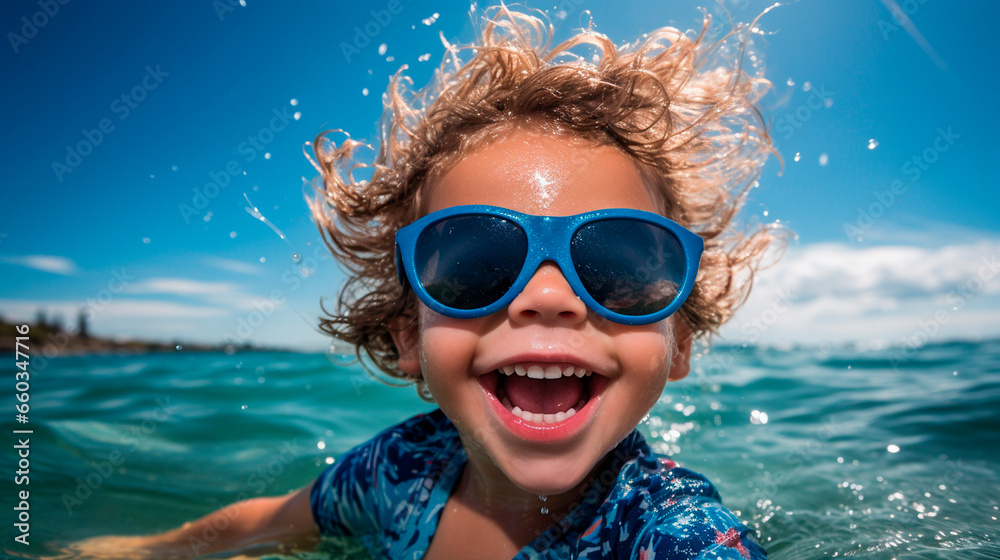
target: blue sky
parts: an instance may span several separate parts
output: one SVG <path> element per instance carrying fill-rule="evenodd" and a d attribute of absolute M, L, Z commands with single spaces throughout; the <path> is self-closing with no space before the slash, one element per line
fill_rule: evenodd
<path fill-rule="evenodd" d="M 214 342 L 234 337 L 264 344 L 321 350 L 328 340 L 314 330 L 321 296 L 334 296 L 342 277 L 325 250 L 306 209 L 304 184 L 316 175 L 301 149 L 322 130 L 341 127 L 356 138 L 372 140 L 387 78 L 405 62 L 417 86 L 424 84 L 444 53 L 439 33 L 453 43 L 469 41 L 472 31 L 466 2 L 237 2 L 48 3 L 4 2 L 0 8 L 3 124 L 0 140 L 4 222 L 0 227 L 0 314 L 8 319 L 31 319 L 40 308 L 71 323 L 81 306 L 92 311 L 92 331 L 111 336 Z M 784 163 L 770 162 L 746 207 L 748 215 L 787 223 L 799 236 L 779 265 L 763 274 L 748 304 L 722 332 L 726 341 L 837 343 L 851 340 L 871 347 L 1000 335 L 1000 268 L 1000 195 L 991 176 L 998 120 L 991 98 L 999 83 L 995 66 L 981 61 L 995 51 L 991 27 L 1000 15 L 1000 5 L 986 1 L 802 0 L 774 9 L 759 21 L 764 34 L 756 39 L 774 87 L 761 105 Z M 715 2 L 566 2 L 529 5 L 549 10 L 560 38 L 578 26 L 587 9 L 598 29 L 620 44 L 659 26 L 698 27 L 700 3 L 718 13 Z M 735 19 L 749 21 L 769 4 L 750 0 L 724 2 Z"/>

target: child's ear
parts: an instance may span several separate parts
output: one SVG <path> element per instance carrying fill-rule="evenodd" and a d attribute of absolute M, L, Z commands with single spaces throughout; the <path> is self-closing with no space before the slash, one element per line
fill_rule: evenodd
<path fill-rule="evenodd" d="M 690 371 L 690 360 L 693 341 L 693 335 L 691 330 L 687 325 L 685 321 L 678 316 L 675 316 L 674 324 L 675 351 L 672 359 L 671 368 L 668 377 L 668 381 L 677 381 L 682 379 L 688 375 Z"/>
<path fill-rule="evenodd" d="M 388 329 L 398 353 L 398 358 L 397 362 L 399 369 L 409 377 L 421 378 L 421 371 L 418 348 L 419 334 L 417 322 L 407 315 L 401 315 L 395 317 L 388 322 Z"/>

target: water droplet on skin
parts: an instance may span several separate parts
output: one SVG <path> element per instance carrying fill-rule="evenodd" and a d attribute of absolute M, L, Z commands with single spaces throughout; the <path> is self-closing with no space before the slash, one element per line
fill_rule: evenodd
<path fill-rule="evenodd" d="M 879 143 L 878 141 L 873 138 L 868 140 L 868 148 L 869 150 L 873 150 L 878 147 Z"/>
<path fill-rule="evenodd" d="M 301 262 L 301 256 L 297 253 L 293 253 L 292 258 L 293 262 L 297 263 Z"/>

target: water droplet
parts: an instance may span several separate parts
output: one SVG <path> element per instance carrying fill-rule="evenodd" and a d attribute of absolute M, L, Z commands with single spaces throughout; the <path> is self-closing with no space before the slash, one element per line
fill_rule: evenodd
<path fill-rule="evenodd" d="M 241 410 L 246 410 L 248 409 L 248 405 L 245 405 L 245 404 L 241 406 Z"/>
<path fill-rule="evenodd" d="M 868 140 L 868 148 L 869 150 L 873 150 L 878 147 L 879 143 L 876 139 L 873 138 Z"/>
<path fill-rule="evenodd" d="M 295 106 L 299 105 L 298 104 L 298 100 L 294 98 L 290 100 L 290 105 Z"/>
<path fill-rule="evenodd" d="M 760 411 L 755 409 L 751 413 L 751 417 L 750 419 L 752 424 L 760 425 L 768 423 L 768 416 L 766 412 Z"/>
<path fill-rule="evenodd" d="M 363 96 L 368 96 L 369 92 L 369 89 L 367 88 L 363 88 L 362 93 Z"/>
<path fill-rule="evenodd" d="M 812 86 L 811 82 L 807 81 L 805 82 L 804 82 L 802 86 L 802 90 L 805 92 L 809 92 L 810 91 Z"/>
<path fill-rule="evenodd" d="M 431 55 L 430 53 L 426 53 L 418 57 L 418 61 L 422 62 L 426 62 L 430 59 Z"/>
<path fill-rule="evenodd" d="M 333 464 L 335 461 L 333 457 L 327 457 L 325 460 L 326 464 Z"/>
<path fill-rule="evenodd" d="M 233 231 L 231 231 L 229 235 L 231 237 L 229 238 L 235 239 L 237 236 L 237 232 Z"/>
<path fill-rule="evenodd" d="M 540 510 L 541 514 L 545 515 L 549 514 L 549 509 L 546 507 L 542 507 Z"/>
<path fill-rule="evenodd" d="M 894 444 L 889 444 L 887 447 L 887 451 L 890 453 L 897 453 L 900 451 L 900 447 Z"/>
<path fill-rule="evenodd" d="M 293 115 L 294 120 L 300 120 L 301 116 L 301 112 L 295 112 Z"/>
<path fill-rule="evenodd" d="M 300 254 L 296 253 L 293 253 L 292 258 L 293 262 L 298 263 L 302 262 L 301 261 L 301 258 Z"/>
<path fill-rule="evenodd" d="M 177 165 L 174 165 L 171 167 L 172 171 L 177 172 L 179 168 L 178 167 Z"/>
<path fill-rule="evenodd" d="M 268 160 L 271 159 L 271 154 L 268 152 L 264 154 L 264 158 Z"/>
<path fill-rule="evenodd" d="M 826 108 L 830 108 L 833 106 L 834 102 L 832 98 L 826 98 L 824 101 L 824 107 Z"/>
<path fill-rule="evenodd" d="M 763 216 L 765 216 L 765 217 L 769 215 L 769 213 L 766 209 L 764 212 L 763 210 Z"/>
<path fill-rule="evenodd" d="M 796 162 L 800 161 L 801 157 L 801 153 L 797 151 L 793 159 Z"/>
<path fill-rule="evenodd" d="M 148 237 L 144 237 L 141 241 L 145 244 L 149 244 L 151 243 L 151 239 Z"/>
<path fill-rule="evenodd" d="M 317 444 L 317 448 L 320 449 L 325 449 L 326 445 L 324 441 L 319 441 Z"/>
<path fill-rule="evenodd" d="M 829 157 L 826 153 L 822 153 L 819 157 L 819 165 L 821 166 L 825 166 L 827 165 L 829 161 Z"/>
<path fill-rule="evenodd" d="M 395 59 L 395 57 L 391 55 L 389 56 L 387 56 L 386 59 L 387 62 L 393 62 Z"/>
<path fill-rule="evenodd" d="M 381 43 L 378 48 L 378 52 L 380 56 L 385 55 L 385 54 L 387 50 L 387 44 L 385 43 Z"/>
<path fill-rule="evenodd" d="M 246 7 L 246 1 L 244 0 L 239 0 L 241 7 Z"/>
<path fill-rule="evenodd" d="M 264 257 L 260 257 L 259 261 L 260 263 L 264 263 L 266 262 L 266 258 Z"/>
<path fill-rule="evenodd" d="M 795 85 L 795 83 L 793 79 L 792 78 L 788 78 L 786 82 L 787 85 L 790 86 L 790 87 Z"/>

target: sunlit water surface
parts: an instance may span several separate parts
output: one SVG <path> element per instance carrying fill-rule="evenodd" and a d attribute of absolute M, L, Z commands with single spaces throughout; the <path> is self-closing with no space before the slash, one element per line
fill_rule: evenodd
<path fill-rule="evenodd" d="M 845 557 L 947 559 L 1000 558 L 1000 342 L 931 344 L 914 355 L 892 350 L 872 351 L 719 347 L 698 359 L 695 373 L 669 387 L 640 429 L 657 449 L 717 483 L 726 504 L 757 530 L 772 559 Z M 57 358 L 31 377 L 31 546 L 26 549 L 5 539 L 7 553 L 29 557 L 58 553 L 65 542 L 101 534 L 142 534 L 166 530 L 243 497 L 281 494 L 309 483 L 330 461 L 387 426 L 432 407 L 417 398 L 412 388 L 391 388 L 370 380 L 356 365 L 342 365 L 327 355 L 267 354 L 178 354 Z M 356 542 L 333 541 L 298 558 L 357 558 L 360 550 Z M 2 496 L 7 513 L 16 490 L 11 477 L 4 477 Z"/>

